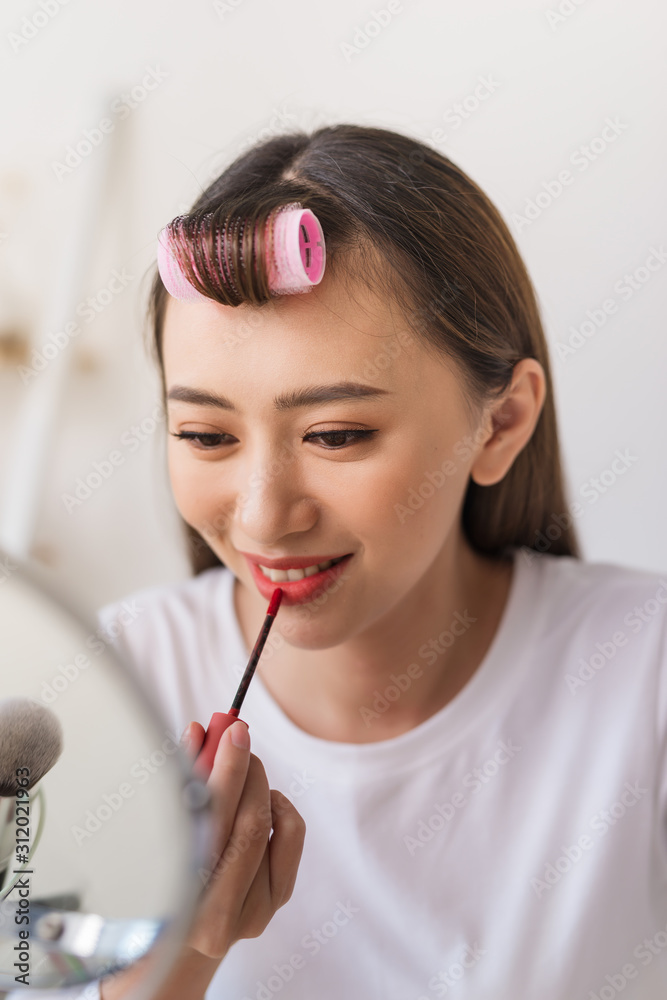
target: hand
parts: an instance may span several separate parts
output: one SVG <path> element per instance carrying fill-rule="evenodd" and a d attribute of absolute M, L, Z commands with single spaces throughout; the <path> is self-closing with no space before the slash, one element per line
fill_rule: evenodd
<path fill-rule="evenodd" d="M 260 936 L 275 913 L 292 895 L 304 843 L 305 823 L 290 801 L 281 792 L 270 790 L 263 764 L 250 750 L 250 736 L 246 724 L 237 720 L 222 735 L 207 784 L 213 800 L 213 855 L 210 875 L 200 899 L 186 945 L 205 957 L 221 959 L 237 940 Z M 204 740 L 204 727 L 193 721 L 182 736 L 188 753 L 194 760 Z"/>

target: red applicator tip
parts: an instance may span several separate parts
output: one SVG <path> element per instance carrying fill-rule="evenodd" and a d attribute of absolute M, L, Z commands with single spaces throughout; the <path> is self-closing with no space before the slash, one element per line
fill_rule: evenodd
<path fill-rule="evenodd" d="M 275 615 L 280 605 L 284 591 L 280 588 L 276 588 L 273 593 L 267 611 L 267 615 Z"/>

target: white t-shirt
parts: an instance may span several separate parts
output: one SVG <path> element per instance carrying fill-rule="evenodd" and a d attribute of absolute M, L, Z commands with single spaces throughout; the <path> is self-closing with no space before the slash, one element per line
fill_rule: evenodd
<path fill-rule="evenodd" d="M 396 738 L 365 744 L 336 743 L 306 734 L 286 717 L 256 674 L 240 713 L 250 726 L 253 752 L 261 758 L 271 784 L 290 798 L 307 822 L 306 840 L 294 894 L 259 938 L 237 942 L 223 960 L 205 996 L 211 1000 L 429 1000 L 444 996 L 469 1000 L 665 1000 L 667 989 L 667 576 L 518 549 L 510 592 L 499 628 L 481 665 L 456 698 L 420 725 Z M 135 668 L 172 729 L 179 735 L 191 719 L 207 724 L 213 711 L 227 711 L 249 654 L 234 611 L 232 572 L 219 567 L 179 583 L 146 588 L 132 594 L 134 618 L 113 641 Z M 108 626 L 122 606 L 120 601 L 99 610 L 100 623 Z M 413 662 L 427 670 L 425 647 Z"/>

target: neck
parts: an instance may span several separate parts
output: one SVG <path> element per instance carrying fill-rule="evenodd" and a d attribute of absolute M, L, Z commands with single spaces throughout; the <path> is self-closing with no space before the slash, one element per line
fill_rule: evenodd
<path fill-rule="evenodd" d="M 366 743 L 392 738 L 419 725 L 454 698 L 480 666 L 500 623 L 511 583 L 511 560 L 495 561 L 477 555 L 461 535 L 440 553 L 427 572 L 391 611 L 343 643 L 331 648 L 310 650 L 289 645 L 288 637 L 266 662 L 261 660 L 256 670 L 266 688 L 285 714 L 300 728 L 320 738 L 339 742 Z M 247 647 L 252 648 L 266 609 L 237 578 L 234 591 L 236 612 Z M 280 618 L 273 627 L 280 633 Z"/>

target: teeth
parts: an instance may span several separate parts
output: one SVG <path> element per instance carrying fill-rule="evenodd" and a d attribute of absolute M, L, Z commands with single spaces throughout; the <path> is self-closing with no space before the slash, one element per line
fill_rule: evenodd
<path fill-rule="evenodd" d="M 319 572 L 327 569 L 333 564 L 333 560 L 328 560 L 324 562 L 300 569 L 291 569 L 287 570 L 271 569 L 260 565 L 259 567 L 263 574 L 273 582 L 296 581 L 313 575 Z"/>
<path fill-rule="evenodd" d="M 277 570 L 269 569 L 260 565 L 260 569 L 266 576 L 270 578 L 272 582 L 282 582 L 288 580 L 287 572 L 281 570 Z"/>

